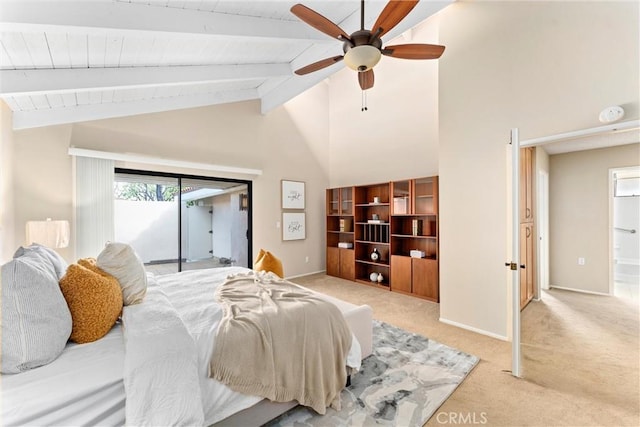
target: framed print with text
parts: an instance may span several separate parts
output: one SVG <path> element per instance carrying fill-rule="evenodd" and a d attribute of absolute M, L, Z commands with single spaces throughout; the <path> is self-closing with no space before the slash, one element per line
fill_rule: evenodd
<path fill-rule="evenodd" d="M 282 189 L 281 193 L 282 197 L 282 209 L 305 209 L 305 182 L 282 180 Z"/>
<path fill-rule="evenodd" d="M 284 212 L 282 215 L 283 219 L 282 224 L 282 238 L 284 241 L 291 240 L 301 240 L 305 239 L 305 212 L 300 213 Z"/>

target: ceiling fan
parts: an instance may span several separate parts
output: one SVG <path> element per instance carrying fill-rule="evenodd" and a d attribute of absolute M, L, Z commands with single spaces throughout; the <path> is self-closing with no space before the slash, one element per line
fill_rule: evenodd
<path fill-rule="evenodd" d="M 324 68 L 343 60 L 348 67 L 358 72 L 358 81 L 363 91 L 372 88 L 374 84 L 374 73 L 372 68 L 378 63 L 382 55 L 398 58 L 409 59 L 438 59 L 446 48 L 440 45 L 424 44 L 404 44 L 382 47 L 383 44 L 381 38 L 405 18 L 420 0 L 391 0 L 382 11 L 371 30 L 365 30 L 364 25 L 364 0 L 361 0 L 361 29 L 349 35 L 337 25 L 325 17 L 311 9 L 301 4 L 294 5 L 290 10 L 294 15 L 311 26 L 324 33 L 343 42 L 344 55 L 335 56 L 321 60 L 294 71 L 298 75 L 304 75 Z"/>

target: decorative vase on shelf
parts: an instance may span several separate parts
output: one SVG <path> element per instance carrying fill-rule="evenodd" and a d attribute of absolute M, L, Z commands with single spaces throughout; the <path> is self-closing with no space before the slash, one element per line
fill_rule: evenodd
<path fill-rule="evenodd" d="M 380 258 L 380 254 L 377 249 L 378 248 L 374 248 L 372 253 L 370 255 L 371 260 L 374 261 L 378 261 Z"/>
<path fill-rule="evenodd" d="M 383 275 L 380 272 L 377 277 L 377 281 L 378 283 L 382 283 L 384 279 Z"/>
<path fill-rule="evenodd" d="M 378 273 L 374 272 L 372 272 L 369 277 L 372 282 L 375 282 L 379 280 L 379 277 Z"/>

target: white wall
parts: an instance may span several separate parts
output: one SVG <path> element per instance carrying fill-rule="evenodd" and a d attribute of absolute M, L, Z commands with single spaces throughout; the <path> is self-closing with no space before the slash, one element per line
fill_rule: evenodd
<path fill-rule="evenodd" d="M 15 231 L 15 246 L 26 244 L 25 227 L 26 221 L 50 218 L 60 220 L 68 220 L 73 224 L 74 212 L 72 205 L 72 161 L 67 152 L 71 129 L 71 125 L 64 125 L 13 132 L 14 149 L 13 183 L 15 215 L 14 221 Z M 74 245 L 71 241 L 69 247 L 56 250 L 67 260 L 71 259 L 74 249 Z"/>
<path fill-rule="evenodd" d="M 186 235 L 186 243 L 183 247 L 183 256 L 189 261 L 194 261 L 211 258 L 214 246 L 210 230 L 212 230 L 212 215 L 209 213 L 211 209 L 211 205 L 205 205 L 205 201 L 200 201 L 201 203 L 194 206 L 183 206 L 187 204 L 183 203 L 182 215 L 183 231 Z"/>
<path fill-rule="evenodd" d="M 507 227 L 509 222 L 506 152 L 510 128 L 517 126 L 523 139 L 597 126 L 599 110 L 608 105 L 623 104 L 629 114 L 628 119 L 638 118 L 638 3 L 546 2 L 465 2 L 454 4 L 442 12 L 440 41 L 448 47 L 440 63 L 440 146 L 441 317 L 502 336 L 508 335 L 509 311 L 509 276 L 503 264 L 509 260 Z M 616 41 L 615 48 L 610 45 L 611 39 Z"/>
<path fill-rule="evenodd" d="M 609 168 L 635 166 L 640 163 L 640 143 L 616 147 L 554 155 L 550 156 L 550 285 L 592 292 L 609 293 Z M 578 256 L 585 258 L 585 265 L 577 265 Z"/>
<path fill-rule="evenodd" d="M 147 201 L 115 200 L 114 205 L 114 241 L 130 243 L 145 264 L 151 261 L 172 260 L 178 260 L 177 234 L 178 220 L 178 201 Z"/>
<path fill-rule="evenodd" d="M 15 216 L 13 175 L 14 169 L 14 158 L 13 149 L 14 145 L 13 136 L 13 132 L 11 132 L 11 113 L 8 107 L 4 102 L 0 100 L 0 206 L 0 265 L 11 259 L 17 246 L 15 242 L 15 225 L 14 216 Z"/>
<path fill-rule="evenodd" d="M 232 207 L 230 194 L 224 194 L 213 198 L 212 203 L 213 214 L 212 219 L 213 241 L 213 255 L 220 257 L 232 258 L 231 249 L 231 231 L 230 226 L 232 222 Z"/>
<path fill-rule="evenodd" d="M 330 85 L 330 178 L 332 187 L 383 182 L 409 178 L 438 175 L 438 61 L 424 61 L 408 60 L 383 57 L 375 69 L 375 85 L 367 94 L 368 112 L 361 111 L 361 92 L 355 71 L 345 68 L 329 79 Z M 400 37 L 388 44 L 417 43 L 438 44 L 438 17 L 434 16 L 411 32 L 412 39 L 408 40 Z"/>
<path fill-rule="evenodd" d="M 510 213 L 508 147 L 510 129 L 517 126 L 523 139 L 597 126 L 599 110 L 608 105 L 624 104 L 628 119 L 638 118 L 638 3 L 542 2 L 478 2 L 456 2 L 425 22 L 414 34 L 414 42 L 443 44 L 447 48 L 439 61 L 406 61 L 384 58 L 376 68 L 376 83 L 368 98 L 368 112 L 360 112 L 360 92 L 353 72 L 343 70 L 330 78 L 330 178 L 332 186 L 390 181 L 396 178 L 440 174 L 440 228 L 441 318 L 501 337 L 509 336 L 509 275 L 503 264 L 508 260 Z M 616 39 L 615 49 L 609 44 Z"/>
<path fill-rule="evenodd" d="M 269 249 L 283 260 L 285 273 L 290 276 L 323 270 L 325 262 L 324 237 L 324 191 L 328 184 L 328 152 L 319 147 L 328 145 L 328 126 L 310 136 L 299 129 L 315 129 L 318 122 L 327 124 L 329 107 L 318 100 L 327 99 L 326 87 L 319 86 L 266 115 L 261 115 L 257 101 L 83 123 L 75 125 L 50 127 L 10 132 L 15 141 L 15 161 L 22 166 L 13 170 L 14 192 L 21 195 L 16 199 L 15 214 L 16 245 L 24 239 L 24 225 L 27 220 L 40 218 L 73 219 L 71 158 L 67 153 L 69 146 L 108 151 L 145 154 L 152 156 L 250 168 L 262 169 L 263 174 L 255 177 L 123 163 L 116 166 L 221 177 L 253 179 L 253 255 L 261 248 Z M 283 178 L 306 181 L 307 209 L 307 239 L 284 243 L 276 223 L 281 221 L 280 196 L 280 182 Z M 71 262 L 73 247 L 60 251 Z M 290 110 L 305 111 L 293 115 Z M 307 255 L 310 263 L 304 263 Z"/>
<path fill-rule="evenodd" d="M 634 2 L 455 2 L 413 32 L 413 42 L 440 43 L 447 47 L 439 61 L 409 61 L 384 58 L 376 68 L 376 83 L 368 98 L 368 112 L 360 112 L 360 93 L 354 73 L 344 70 L 264 117 L 255 102 L 114 119 L 74 126 L 72 139 L 57 128 L 15 132 L 15 139 L 29 147 L 17 156 L 29 171 L 39 167 L 45 174 L 27 177 L 31 200 L 44 200 L 43 211 L 51 212 L 46 174 L 55 173 L 53 185 L 63 200 L 59 212 L 43 216 L 70 215 L 70 165 L 65 153 L 69 143 L 88 148 L 137 153 L 263 169 L 264 174 L 254 179 L 254 254 L 263 246 L 283 258 L 287 276 L 324 269 L 324 189 L 329 186 L 358 184 L 440 174 L 441 317 L 502 337 L 508 334 L 508 275 L 506 269 L 508 238 L 507 147 L 509 128 L 520 127 L 522 139 L 596 126 L 598 112 L 607 105 L 624 105 L 627 119 L 638 119 L 638 3 Z M 281 178 L 305 181 L 307 194 L 307 240 L 283 243 L 275 222 L 280 221 L 279 188 Z M 15 217 L 17 231 L 29 217 L 22 204 Z M 305 255 L 310 255 L 310 264 L 304 264 Z M 41 150 L 48 161 L 39 160 Z M 35 152 L 35 163 L 28 156 Z"/>

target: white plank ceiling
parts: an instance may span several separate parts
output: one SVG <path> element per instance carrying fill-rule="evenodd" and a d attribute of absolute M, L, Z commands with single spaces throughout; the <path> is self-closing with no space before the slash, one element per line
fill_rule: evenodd
<path fill-rule="evenodd" d="M 342 68 L 342 62 L 306 76 L 295 76 L 293 70 L 326 57 L 342 54 L 342 44 L 297 19 L 289 10 L 297 1 L 264 0 L 250 1 L 205 0 L 0 0 L 0 96 L 13 111 L 13 128 L 19 129 L 259 99 L 262 111 L 266 113 L 311 87 Z M 339 25 L 349 34 L 360 28 L 360 0 L 308 1 L 300 1 Z M 454 0 L 432 1 L 423 0 L 384 40 L 390 40 L 418 24 Z M 366 0 L 366 28 L 370 27 L 386 4 L 386 0 Z"/>

